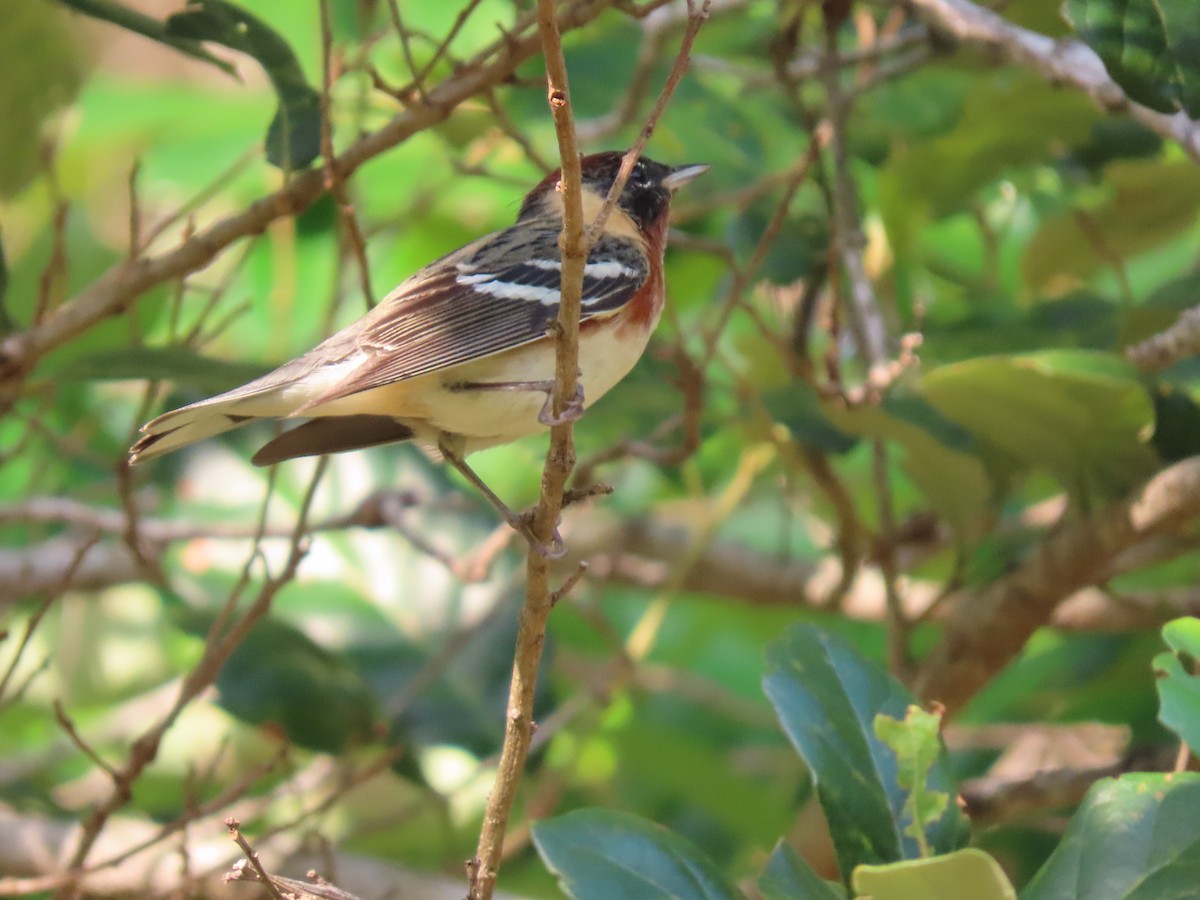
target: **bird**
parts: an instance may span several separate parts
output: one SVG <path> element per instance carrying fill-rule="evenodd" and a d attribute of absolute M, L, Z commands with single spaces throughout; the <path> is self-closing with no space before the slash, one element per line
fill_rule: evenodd
<path fill-rule="evenodd" d="M 541 431 L 558 422 L 549 412 L 555 369 L 555 340 L 551 332 L 560 305 L 561 255 L 558 242 L 564 224 L 560 169 L 550 173 L 525 196 L 513 225 L 482 237 L 425 266 L 395 288 L 366 315 L 270 373 L 217 396 L 164 413 L 141 427 L 141 437 L 130 449 L 129 463 L 136 464 L 258 420 L 304 421 L 276 435 L 250 458 L 255 465 L 266 466 L 294 458 L 353 450 L 411 440 L 436 459 L 445 459 L 482 487 L 463 460 L 467 455 Z M 668 166 L 640 156 L 585 262 L 581 301 L 578 396 L 566 415 L 576 417 L 620 381 L 640 358 L 663 310 L 665 292 L 663 261 L 673 192 L 708 170 L 708 165 Z M 581 157 L 581 195 L 585 223 L 594 220 L 618 174 L 625 153 L 610 151 Z"/>

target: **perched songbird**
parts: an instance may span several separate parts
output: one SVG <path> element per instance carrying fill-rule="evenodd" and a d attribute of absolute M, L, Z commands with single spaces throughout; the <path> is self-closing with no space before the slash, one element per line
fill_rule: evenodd
<path fill-rule="evenodd" d="M 560 301 L 560 236 L 564 215 L 559 172 L 551 173 L 526 196 L 514 226 L 481 238 L 423 268 L 392 291 L 369 314 L 273 372 L 223 394 L 161 415 L 142 428 L 143 435 L 130 451 L 135 464 L 259 419 L 308 420 L 268 441 L 251 459 L 257 465 L 410 439 L 460 466 L 462 456 L 546 429 L 555 365 L 555 343 L 546 330 L 555 321 Z M 643 352 L 664 303 L 663 259 L 672 193 L 709 168 L 698 164 L 674 168 L 641 158 L 586 260 L 583 285 L 580 332 L 580 381 L 584 406 L 596 401 L 626 375 Z M 624 154 L 610 151 L 582 158 L 582 197 L 585 222 L 593 221 L 616 177 Z"/>

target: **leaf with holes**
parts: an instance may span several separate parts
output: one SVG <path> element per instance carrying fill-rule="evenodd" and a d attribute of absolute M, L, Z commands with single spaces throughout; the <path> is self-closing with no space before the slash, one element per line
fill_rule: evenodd
<path fill-rule="evenodd" d="M 808 625 L 795 626 L 768 648 L 764 687 L 787 734 L 812 772 L 835 845 L 841 870 L 846 879 L 858 864 L 888 863 L 920 856 L 919 844 L 904 832 L 908 794 L 900 784 L 897 755 L 876 737 L 873 725 L 877 713 L 901 717 L 914 701 L 909 692 L 877 665 L 865 659 L 846 641 Z M 967 838 L 967 822 L 958 807 L 952 803 L 943 816 L 925 824 L 925 840 L 932 853 L 945 853 L 960 848 Z M 945 752 L 941 747 L 927 779 L 930 789 L 956 795 Z"/>

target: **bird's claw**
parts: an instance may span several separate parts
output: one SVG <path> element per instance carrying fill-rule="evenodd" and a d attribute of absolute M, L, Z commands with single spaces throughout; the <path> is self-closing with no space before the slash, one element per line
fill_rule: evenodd
<path fill-rule="evenodd" d="M 577 421 L 582 417 L 584 410 L 584 392 L 582 384 L 577 384 L 574 397 L 566 404 L 561 412 L 555 415 L 553 411 L 553 404 L 554 396 L 552 391 L 548 391 L 546 400 L 538 415 L 538 422 L 548 427 L 552 427 Z"/>
<path fill-rule="evenodd" d="M 532 551 L 548 560 L 557 560 L 563 558 L 567 552 L 567 546 L 558 528 L 554 527 L 549 544 L 543 542 L 541 538 L 534 533 L 533 526 L 533 509 L 518 515 L 510 512 L 505 517 L 509 525 L 526 539 Z"/>

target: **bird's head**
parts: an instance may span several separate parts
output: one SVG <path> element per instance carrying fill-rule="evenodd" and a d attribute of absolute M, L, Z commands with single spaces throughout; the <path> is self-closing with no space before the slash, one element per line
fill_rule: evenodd
<path fill-rule="evenodd" d="M 626 183 L 617 205 L 643 230 L 660 221 L 668 209 L 673 192 L 708 170 L 708 165 L 667 166 L 643 156 L 636 163 Z M 588 198 L 604 200 L 616 179 L 625 153 L 619 151 L 609 151 L 581 157 L 581 178 L 586 210 Z M 519 219 L 540 211 L 547 197 L 557 192 L 562 170 L 555 170 L 530 192 L 521 208 Z"/>

